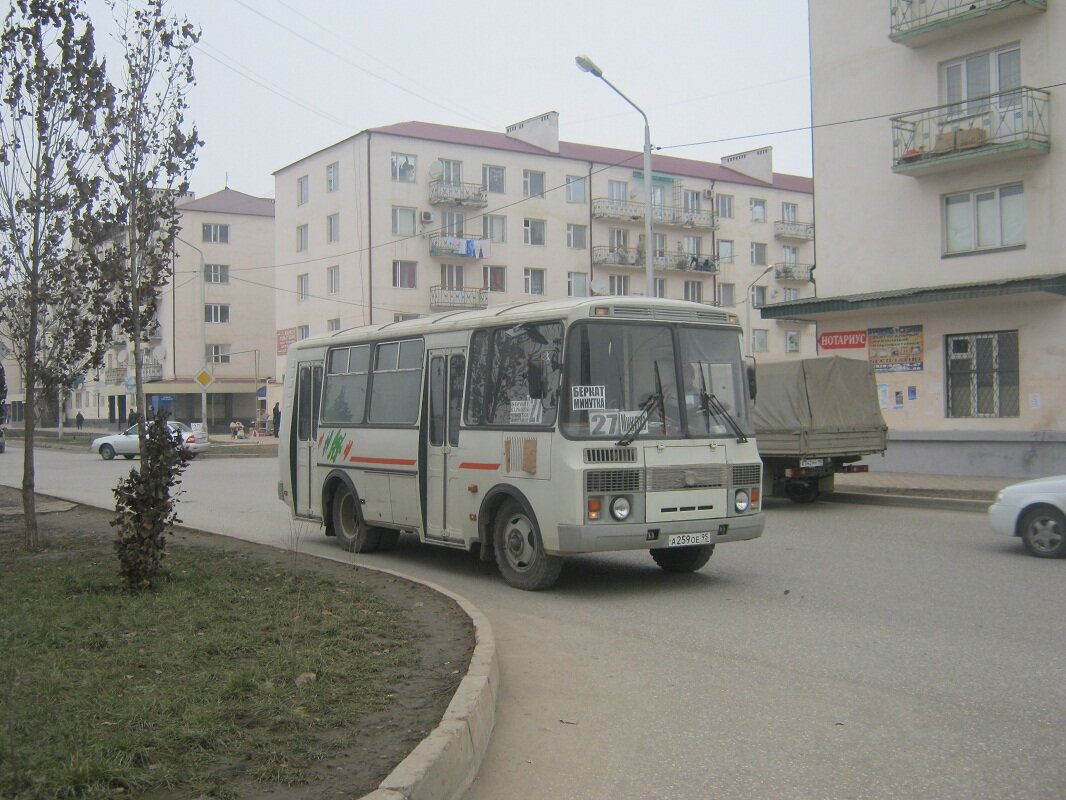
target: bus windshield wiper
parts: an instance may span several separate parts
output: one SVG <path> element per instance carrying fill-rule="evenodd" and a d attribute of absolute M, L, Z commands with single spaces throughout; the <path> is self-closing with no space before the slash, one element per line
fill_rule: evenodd
<path fill-rule="evenodd" d="M 616 446 L 627 446 L 631 444 L 637 434 L 641 430 L 656 406 L 662 407 L 663 397 L 661 378 L 657 362 L 653 362 L 656 382 L 656 391 L 647 398 L 642 405 L 640 413 L 624 431 L 622 437 L 616 442 Z"/>
<path fill-rule="evenodd" d="M 706 362 L 699 362 L 699 369 L 701 384 L 700 398 L 703 411 L 708 414 L 708 419 L 712 415 L 725 419 L 735 435 L 737 443 L 744 443 L 748 441 L 744 431 L 715 394 L 708 392 L 704 367 Z"/>

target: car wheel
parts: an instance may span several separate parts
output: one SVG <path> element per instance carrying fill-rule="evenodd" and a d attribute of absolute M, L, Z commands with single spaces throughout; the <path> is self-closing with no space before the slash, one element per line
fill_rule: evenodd
<path fill-rule="evenodd" d="M 1047 506 L 1040 506 L 1026 511 L 1021 518 L 1019 526 L 1020 534 L 1026 549 L 1033 556 L 1044 558 L 1066 558 L 1066 517 L 1057 509 Z"/>
<path fill-rule="evenodd" d="M 712 545 L 689 546 L 673 548 L 658 548 L 650 550 L 651 555 L 656 564 L 665 571 L 673 573 L 685 573 L 697 571 L 707 564 L 713 553 L 716 546 Z"/>
<path fill-rule="evenodd" d="M 107 444 L 103 444 L 99 449 L 99 453 L 104 460 L 112 460 L 115 456 L 115 450 L 111 445 Z"/>
<path fill-rule="evenodd" d="M 368 525 L 363 518 L 359 508 L 358 498 L 348 486 L 342 485 L 334 492 L 332 505 L 333 527 L 336 538 L 344 550 L 356 553 L 369 553 L 378 549 L 380 542 L 380 531 Z"/>
<path fill-rule="evenodd" d="M 494 548 L 499 569 L 506 582 L 515 588 L 532 591 L 548 588 L 555 583 L 561 571 L 563 561 L 562 557 L 549 555 L 545 551 L 537 524 L 516 501 L 505 502 L 495 517 L 494 536 Z"/>

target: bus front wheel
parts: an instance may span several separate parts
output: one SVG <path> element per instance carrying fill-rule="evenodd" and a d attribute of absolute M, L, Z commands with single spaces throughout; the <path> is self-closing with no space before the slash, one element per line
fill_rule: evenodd
<path fill-rule="evenodd" d="M 535 522 L 516 501 L 505 502 L 495 517 L 494 536 L 494 547 L 500 572 L 507 583 L 515 588 L 532 591 L 544 589 L 554 584 L 560 573 L 563 561 L 562 557 L 549 555 L 545 552 L 540 534 Z"/>
<path fill-rule="evenodd" d="M 677 573 L 695 572 L 705 566 L 713 554 L 715 545 L 707 545 L 689 546 L 673 548 L 658 548 L 650 550 L 651 556 L 659 567 L 668 572 Z"/>
<path fill-rule="evenodd" d="M 363 518 L 358 507 L 358 499 L 349 487 L 342 485 L 334 492 L 332 506 L 333 528 L 337 539 L 344 550 L 356 553 L 367 553 L 377 550 L 380 542 L 380 533 L 378 529 L 370 527 Z"/>

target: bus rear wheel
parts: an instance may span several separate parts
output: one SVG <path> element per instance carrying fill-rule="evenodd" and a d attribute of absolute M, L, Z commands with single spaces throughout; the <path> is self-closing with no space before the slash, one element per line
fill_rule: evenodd
<path fill-rule="evenodd" d="M 505 503 L 496 515 L 494 527 L 494 548 L 499 569 L 505 581 L 515 588 L 532 591 L 548 588 L 555 583 L 561 571 L 563 561 L 562 557 L 549 555 L 545 552 L 539 530 L 535 522 L 518 503 L 512 500 Z"/>
<path fill-rule="evenodd" d="M 713 544 L 670 548 L 658 548 L 650 550 L 651 556 L 659 567 L 668 572 L 675 573 L 685 573 L 697 571 L 707 564 L 713 554 L 715 547 Z"/>
<path fill-rule="evenodd" d="M 380 542 L 380 531 L 367 525 L 359 509 L 358 499 L 349 487 L 342 485 L 334 492 L 332 504 L 332 518 L 334 533 L 343 550 L 356 553 L 369 553 L 378 549 Z"/>

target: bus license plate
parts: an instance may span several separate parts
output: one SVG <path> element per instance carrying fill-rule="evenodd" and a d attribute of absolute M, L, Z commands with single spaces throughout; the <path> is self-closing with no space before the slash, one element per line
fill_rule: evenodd
<path fill-rule="evenodd" d="M 697 533 L 686 533 L 670 535 L 668 539 L 668 547 L 700 545 L 712 544 L 712 534 L 709 532 L 699 532 Z"/>

